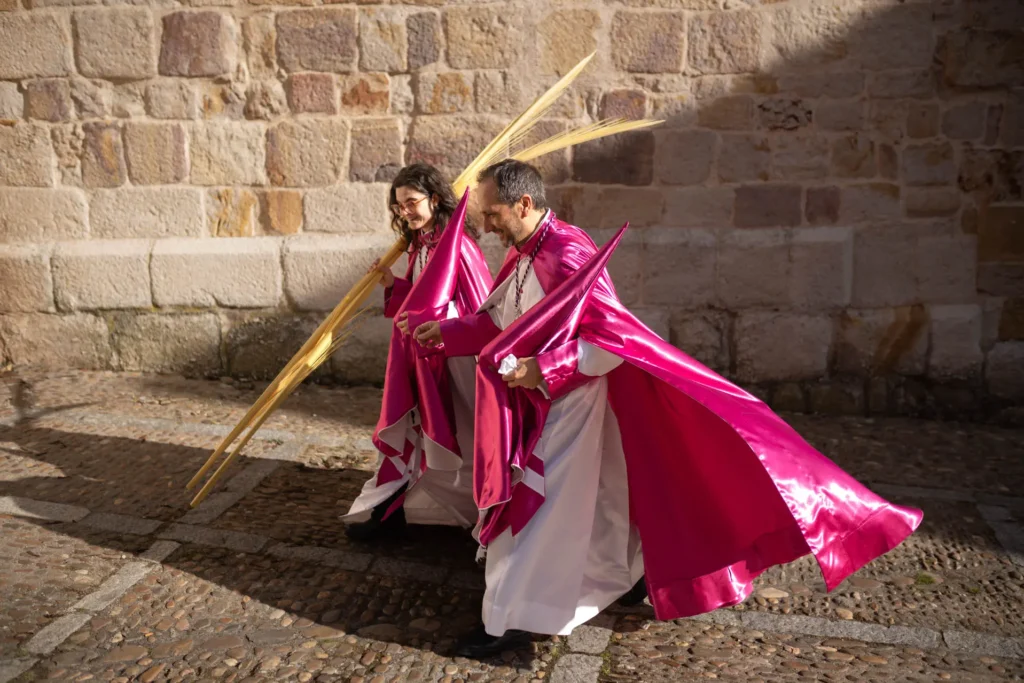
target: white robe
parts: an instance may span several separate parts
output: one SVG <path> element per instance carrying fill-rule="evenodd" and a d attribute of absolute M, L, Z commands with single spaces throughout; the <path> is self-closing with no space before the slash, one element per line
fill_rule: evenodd
<path fill-rule="evenodd" d="M 472 357 L 447 358 L 447 366 L 453 381 L 453 402 L 456 424 L 456 438 L 463 456 L 461 470 L 427 469 L 413 487 L 406 494 L 403 506 L 407 521 L 414 524 L 445 525 L 471 527 L 476 523 L 478 512 L 473 495 L 473 427 L 476 360 Z M 394 428 L 401 442 L 401 434 L 415 445 L 408 468 L 401 479 L 377 487 L 377 474 L 367 481 L 346 515 L 340 517 L 346 523 L 367 521 L 374 507 L 384 502 L 419 471 L 421 459 L 440 447 L 432 443 L 426 443 L 422 433 L 417 434 L 414 427 L 420 424 L 419 410 L 415 408 Z M 420 258 L 413 264 L 413 282 L 419 276 Z M 449 302 L 448 318 L 458 317 L 454 304 Z M 378 473 L 385 456 L 379 453 L 377 468 Z"/>
<path fill-rule="evenodd" d="M 573 628 L 591 619 L 632 588 L 644 573 L 638 532 L 630 522 L 626 466 L 618 424 L 607 400 L 608 381 L 605 375 L 623 362 L 619 357 L 579 339 L 579 371 L 597 378 L 553 402 L 535 452 L 544 463 L 545 501 L 517 537 L 508 529 L 488 545 L 486 557 L 486 588 L 483 604 L 483 620 L 487 633 L 498 637 L 510 628 L 548 635 L 568 635 Z M 494 291 L 483 306 L 502 330 L 516 320 L 514 274 Z M 531 266 L 520 299 L 524 313 L 546 295 Z M 525 273 L 527 260 L 523 258 L 520 277 Z"/>

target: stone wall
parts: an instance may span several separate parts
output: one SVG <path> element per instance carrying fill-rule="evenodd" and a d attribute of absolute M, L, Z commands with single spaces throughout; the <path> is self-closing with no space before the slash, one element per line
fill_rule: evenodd
<path fill-rule="evenodd" d="M 613 260 L 613 276 L 625 302 L 674 344 L 782 407 L 847 412 L 985 412 L 1024 397 L 1024 9 L 1012 0 L 566 0 L 506 3 L 429 0 L 181 0 L 0 0 L 0 351 L 8 363 L 212 375 L 273 376 L 374 257 L 389 245 L 386 185 L 402 163 L 424 159 L 454 174 L 515 114 L 584 55 L 597 49 L 594 62 L 541 126 L 541 136 L 608 115 L 665 118 L 660 128 L 591 144 L 542 162 L 556 210 L 602 239 L 627 218 L 635 228 Z M 374 380 L 383 369 L 388 322 L 374 315 L 324 372 L 351 381 Z"/>

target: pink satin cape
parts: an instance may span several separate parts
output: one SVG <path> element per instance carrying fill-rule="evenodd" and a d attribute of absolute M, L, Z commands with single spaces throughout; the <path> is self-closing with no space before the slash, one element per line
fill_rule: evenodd
<path fill-rule="evenodd" d="M 456 437 L 451 380 L 443 353 L 418 354 L 411 335 L 404 335 L 393 324 L 386 369 L 382 407 L 372 442 L 385 456 L 377 476 L 378 486 L 405 476 L 390 458 L 399 457 L 408 467 L 413 445 L 407 442 L 401 450 L 380 439 L 382 431 L 397 424 L 415 408 L 419 408 L 422 434 L 440 446 L 450 457 L 439 463 L 429 463 L 423 458 L 423 465 L 433 464 L 445 469 L 459 469 L 462 457 Z M 410 330 L 422 322 L 447 317 L 449 302 L 453 302 L 459 316 L 474 311 L 481 305 L 493 281 L 479 246 L 463 232 L 468 194 L 467 190 L 415 283 L 411 283 L 416 254 L 410 252 L 406 277 L 398 280 L 385 293 L 385 315 L 392 319 L 409 310 Z"/>
<path fill-rule="evenodd" d="M 648 590 L 658 619 L 667 620 L 695 615 L 742 602 L 752 593 L 754 578 L 771 566 L 790 562 L 813 552 L 829 591 L 870 561 L 896 547 L 918 527 L 923 516 L 919 510 L 893 505 L 867 489 L 820 453 L 762 402 L 656 336 L 619 302 L 606 271 L 570 279 L 597 251 L 586 232 L 553 218 L 533 266 L 547 297 L 501 333 L 478 312 L 472 324 L 442 324 L 448 354 L 478 348 L 474 482 L 478 508 L 485 511 L 480 542 L 485 544 L 506 528 L 521 529 L 537 506 L 536 495 L 518 483 L 520 469 L 529 465 L 550 404 L 539 391 L 507 388 L 495 369 L 507 354 L 537 358 L 553 401 L 589 380 L 576 369 L 577 336 L 626 360 L 609 374 L 609 400 L 620 429 L 627 465 L 631 515 L 641 535 Z M 512 248 L 495 282 L 502 283 L 514 268 L 517 251 Z M 529 254 L 541 230 L 518 250 Z"/>

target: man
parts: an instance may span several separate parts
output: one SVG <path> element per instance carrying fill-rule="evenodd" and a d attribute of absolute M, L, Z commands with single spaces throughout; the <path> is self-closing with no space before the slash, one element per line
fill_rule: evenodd
<path fill-rule="evenodd" d="M 482 658 L 523 642 L 527 632 L 564 635 L 605 608 L 643 578 L 659 620 L 690 616 L 740 602 L 751 594 L 753 579 L 767 568 L 814 552 L 830 589 L 869 561 L 896 546 L 920 524 L 921 512 L 893 506 L 866 490 L 810 446 L 761 402 L 656 337 L 619 303 L 601 260 L 587 265 L 598 250 L 586 234 L 545 210 L 541 177 L 528 165 L 506 160 L 482 172 L 479 190 L 485 228 L 512 246 L 491 293 L 476 314 L 416 327 L 416 340 L 451 356 L 478 355 L 474 487 L 481 518 L 474 533 L 487 549 L 483 627 L 458 645 L 459 655 Z"/>

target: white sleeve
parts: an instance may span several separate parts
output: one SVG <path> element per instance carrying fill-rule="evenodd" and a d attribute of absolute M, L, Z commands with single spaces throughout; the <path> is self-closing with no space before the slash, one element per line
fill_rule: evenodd
<path fill-rule="evenodd" d="M 582 339 L 578 339 L 578 358 L 577 369 L 582 374 L 595 377 L 605 375 L 619 366 L 624 361 L 619 356 L 587 342 Z"/>

